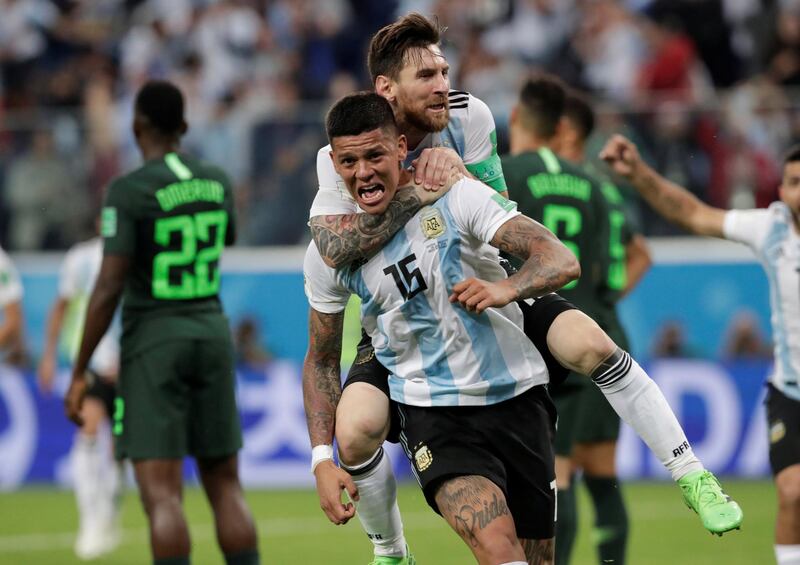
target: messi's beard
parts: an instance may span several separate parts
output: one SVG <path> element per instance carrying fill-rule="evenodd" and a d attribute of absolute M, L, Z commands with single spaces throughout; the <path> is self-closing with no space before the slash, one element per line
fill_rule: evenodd
<path fill-rule="evenodd" d="M 400 121 L 404 123 L 412 128 L 420 131 L 429 133 L 442 131 L 447 125 L 449 121 L 449 105 L 446 99 L 443 102 L 446 111 L 441 115 L 436 117 L 430 117 L 425 113 L 425 109 L 421 112 L 404 112 Z"/>

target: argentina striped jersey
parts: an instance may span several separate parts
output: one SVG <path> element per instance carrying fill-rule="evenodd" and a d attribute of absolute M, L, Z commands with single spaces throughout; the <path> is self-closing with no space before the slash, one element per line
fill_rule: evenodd
<path fill-rule="evenodd" d="M 390 371 L 389 384 L 391 397 L 398 402 L 419 406 L 450 406 L 494 404 L 518 395 L 535 385 L 548 382 L 546 366 L 540 354 L 524 334 L 522 313 L 516 303 L 476 314 L 448 301 L 454 285 L 470 277 L 493 281 L 506 277 L 498 262 L 498 250 L 488 244 L 502 224 L 518 215 L 515 205 L 476 180 L 464 179 L 454 185 L 449 193 L 433 204 L 422 209 L 389 241 L 382 251 L 360 266 L 334 270 L 326 266 L 313 243 L 309 246 L 304 265 L 306 293 L 313 308 L 326 314 L 343 311 L 351 292 L 362 298 L 362 325 L 370 335 L 379 361 Z"/>
<path fill-rule="evenodd" d="M 795 231 L 790 210 L 783 202 L 775 202 L 767 209 L 733 210 L 726 213 L 724 225 L 724 237 L 746 244 L 754 250 L 767 274 L 769 284 L 775 365 L 770 381 L 777 389 L 790 398 L 800 401 L 800 388 L 797 383 L 800 376 L 800 235 Z"/>

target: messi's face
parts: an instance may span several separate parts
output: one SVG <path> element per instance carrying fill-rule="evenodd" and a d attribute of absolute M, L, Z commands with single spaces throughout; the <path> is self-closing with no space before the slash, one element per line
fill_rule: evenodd
<path fill-rule="evenodd" d="M 783 172 L 782 182 L 779 189 L 779 194 L 780 198 L 790 209 L 796 221 L 800 221 L 800 162 L 796 161 L 792 161 L 785 164 Z"/>
<path fill-rule="evenodd" d="M 447 126 L 449 119 L 449 110 L 448 95 L 450 86 L 449 79 L 449 66 L 440 49 L 436 44 L 425 48 L 413 48 L 406 53 L 404 66 L 396 80 L 392 80 L 388 99 L 393 105 L 398 122 L 408 124 L 421 131 L 428 132 L 439 132 Z"/>
<path fill-rule="evenodd" d="M 396 193 L 402 169 L 402 165 L 407 153 L 405 136 L 399 135 L 391 129 L 381 128 L 351 136 L 341 136 L 333 139 L 331 155 L 336 171 L 343 179 L 350 193 L 360 208 L 370 214 L 380 214 L 384 212 Z"/>

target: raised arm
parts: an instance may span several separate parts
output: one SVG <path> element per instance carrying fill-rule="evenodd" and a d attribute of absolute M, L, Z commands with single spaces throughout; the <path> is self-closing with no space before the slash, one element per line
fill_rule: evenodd
<path fill-rule="evenodd" d="M 684 188 L 662 177 L 642 160 L 635 145 L 624 136 L 614 135 L 606 144 L 599 156 L 605 161 L 615 173 L 627 179 L 655 211 L 669 221 L 694 234 L 724 238 L 723 228 L 726 211 L 706 204 Z"/>
<path fill-rule="evenodd" d="M 580 276 L 580 266 L 574 254 L 559 241 L 552 232 L 537 222 L 523 215 L 519 215 L 506 222 L 498 229 L 490 244 L 525 261 L 518 271 L 506 279 L 494 282 L 488 282 L 472 277 L 456 284 L 450 297 L 450 302 L 459 302 L 469 310 L 479 313 L 490 307 L 502 307 L 513 301 L 540 296 L 559 289 Z"/>

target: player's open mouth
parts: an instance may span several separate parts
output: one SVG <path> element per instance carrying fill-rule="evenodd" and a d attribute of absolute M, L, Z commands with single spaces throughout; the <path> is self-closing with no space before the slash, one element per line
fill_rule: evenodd
<path fill-rule="evenodd" d="M 360 200 L 367 205 L 378 203 L 382 198 L 386 188 L 379 184 L 374 184 L 359 188 L 357 192 Z"/>
<path fill-rule="evenodd" d="M 446 110 L 447 108 L 446 104 L 443 103 L 441 104 L 430 105 L 428 108 L 433 111 L 436 112 L 442 112 Z"/>

